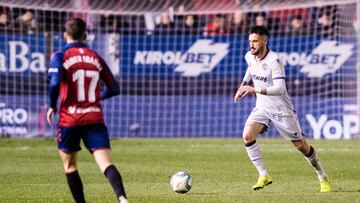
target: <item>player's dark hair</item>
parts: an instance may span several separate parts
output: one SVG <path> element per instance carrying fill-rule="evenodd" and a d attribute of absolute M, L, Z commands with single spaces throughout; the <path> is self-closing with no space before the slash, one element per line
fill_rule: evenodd
<path fill-rule="evenodd" d="M 263 26 L 255 26 L 251 28 L 249 32 L 249 34 L 254 34 L 252 33 L 259 34 L 260 36 L 263 35 L 267 35 L 265 36 L 269 37 L 269 33 L 267 29 Z"/>
<path fill-rule="evenodd" d="M 65 24 L 65 32 L 74 40 L 82 40 L 82 39 L 86 32 L 86 24 L 82 19 L 78 18 L 68 20 Z"/>

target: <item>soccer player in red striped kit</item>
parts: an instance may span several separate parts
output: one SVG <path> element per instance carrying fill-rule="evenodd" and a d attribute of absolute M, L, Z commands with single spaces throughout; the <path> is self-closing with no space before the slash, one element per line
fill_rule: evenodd
<path fill-rule="evenodd" d="M 88 48 L 83 42 L 86 38 L 86 23 L 80 19 L 70 19 L 65 24 L 65 30 L 64 37 L 67 43 L 63 49 L 53 54 L 48 72 L 50 79 L 50 106 L 47 113 L 47 120 L 51 125 L 52 118 L 57 111 L 57 100 L 60 95 L 60 101 L 58 131 L 58 148 L 63 164 L 68 184 L 73 197 L 76 202 L 85 202 L 82 182 L 77 169 L 77 155 L 80 150 L 80 141 L 82 140 L 87 149 L 92 153 L 98 166 L 103 174 L 107 177 L 120 203 L 127 203 L 126 195 L 121 175 L 117 169 L 112 163 L 109 138 L 107 129 L 105 125 L 100 100 L 107 99 L 120 93 L 119 86 L 104 60 L 94 51 Z M 100 93 L 100 79 L 104 82 L 106 86 L 105 90 Z"/>

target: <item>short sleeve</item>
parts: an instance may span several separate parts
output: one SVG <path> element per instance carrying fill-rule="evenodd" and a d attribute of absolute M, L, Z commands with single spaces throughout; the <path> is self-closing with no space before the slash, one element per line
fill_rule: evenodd
<path fill-rule="evenodd" d="M 248 67 L 249 65 L 250 67 L 249 60 L 249 52 L 247 52 L 244 57 L 245 61 Z"/>
<path fill-rule="evenodd" d="M 243 78 L 243 81 L 248 82 L 251 80 L 251 75 L 249 69 L 249 67 L 246 71 L 246 72 Z"/>
<path fill-rule="evenodd" d="M 250 60 L 249 56 L 250 58 L 250 54 L 248 51 L 245 55 L 245 58 L 244 56 L 247 65 L 247 69 L 245 74 L 243 78 L 243 81 L 248 82 L 251 80 L 251 76 L 249 68 L 250 68 Z"/>

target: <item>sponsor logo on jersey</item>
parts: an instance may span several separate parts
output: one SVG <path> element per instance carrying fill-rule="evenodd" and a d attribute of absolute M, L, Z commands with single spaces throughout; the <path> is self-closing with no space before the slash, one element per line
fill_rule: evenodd
<path fill-rule="evenodd" d="M 354 44 L 343 43 L 339 43 L 336 41 L 322 41 L 318 46 L 314 48 L 310 54 L 304 53 L 293 52 L 287 53 L 278 53 L 284 62 L 284 65 L 295 66 L 301 66 L 300 72 L 305 74 L 311 78 L 320 78 L 328 74 L 332 74 L 339 70 L 343 65 L 351 56 L 353 53 Z"/>
<path fill-rule="evenodd" d="M 68 108 L 68 112 L 71 114 L 81 114 L 90 113 L 97 112 L 101 112 L 101 109 L 99 107 L 93 106 L 85 108 L 81 108 L 73 106 L 69 106 Z"/>
<path fill-rule="evenodd" d="M 254 80 L 258 80 L 264 82 L 268 81 L 267 80 L 267 77 L 255 75 L 251 78 Z"/>
<path fill-rule="evenodd" d="M 268 65 L 265 63 L 262 64 L 262 68 L 265 72 L 268 68 Z"/>
<path fill-rule="evenodd" d="M 175 71 L 180 73 L 184 76 L 189 77 L 196 77 L 203 73 L 211 72 L 229 52 L 229 43 L 215 43 L 211 40 L 207 39 L 198 39 L 188 50 L 183 53 L 178 51 L 157 51 L 153 50 L 149 51 L 136 51 L 134 59 L 134 65 L 175 65 Z"/>

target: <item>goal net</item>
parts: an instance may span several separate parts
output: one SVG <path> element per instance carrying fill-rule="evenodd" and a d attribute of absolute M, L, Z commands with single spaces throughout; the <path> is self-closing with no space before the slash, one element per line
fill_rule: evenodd
<path fill-rule="evenodd" d="M 27 2 L 18 0 L 8 1 L 0 0 L 0 135 L 16 137 L 56 136 L 56 126 L 49 126 L 46 122 L 46 111 L 49 103 L 47 70 L 51 53 L 63 47 L 65 42 L 62 36 L 64 29 L 62 25 L 70 18 L 77 17 L 84 19 L 88 24 L 87 45 L 102 54 L 120 84 L 121 95 L 103 102 L 105 118 L 111 137 L 240 137 L 247 117 L 255 105 L 255 96 L 248 96 L 239 103 L 233 103 L 233 97 L 247 68 L 243 57 L 248 49 L 248 30 L 255 25 L 265 26 L 271 31 L 268 45 L 271 50 L 278 52 L 285 67 L 287 88 L 298 114 L 299 120 L 306 136 L 317 139 L 347 139 L 359 137 L 359 18 L 360 8 L 357 0 L 302 1 L 288 0 L 255 1 L 241 0 L 221 0 L 207 1 L 203 0 L 145 1 L 141 0 L 105 1 L 96 0 L 64 1 L 36 0 Z M 262 137 L 277 137 L 281 136 L 272 128 Z"/>

